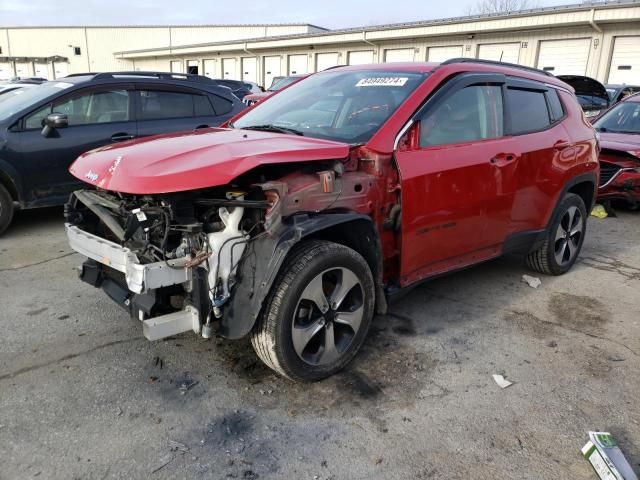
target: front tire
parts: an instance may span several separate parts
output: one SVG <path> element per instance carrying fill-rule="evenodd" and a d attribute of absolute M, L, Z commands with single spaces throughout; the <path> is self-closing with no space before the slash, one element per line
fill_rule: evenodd
<path fill-rule="evenodd" d="M 549 275 L 560 275 L 566 273 L 574 264 L 579 254 L 583 244 L 586 231 L 587 212 L 584 202 L 580 196 L 572 193 L 567 193 L 557 208 L 546 235 L 545 241 L 541 248 L 529 254 L 527 258 L 527 264 L 532 270 Z"/>
<path fill-rule="evenodd" d="M 4 186 L 0 184 L 0 234 L 1 236 L 10 224 L 13 218 L 14 212 L 14 207 L 13 200 L 11 196 Z"/>
<path fill-rule="evenodd" d="M 359 253 L 342 245 L 326 241 L 309 241 L 297 246 L 286 262 L 274 285 L 263 312 L 252 332 L 251 341 L 256 353 L 265 364 L 282 375 L 296 381 L 313 381 L 328 377 L 343 368 L 355 355 L 364 341 L 373 317 L 375 292 L 373 277 L 368 264 Z"/>

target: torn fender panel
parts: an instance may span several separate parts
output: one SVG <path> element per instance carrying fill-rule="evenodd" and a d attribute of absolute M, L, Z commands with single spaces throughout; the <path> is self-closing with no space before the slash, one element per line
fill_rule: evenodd
<path fill-rule="evenodd" d="M 225 307 L 218 333 L 225 338 L 237 339 L 249 334 L 262 310 L 263 303 L 270 290 L 287 255 L 293 246 L 306 236 L 342 223 L 359 220 L 372 221 L 368 216 L 353 213 L 333 214 L 297 215 L 289 218 L 273 228 L 272 234 L 250 243 L 247 247 L 245 258 L 238 267 L 237 278 L 237 283 L 234 287 L 231 297 Z"/>

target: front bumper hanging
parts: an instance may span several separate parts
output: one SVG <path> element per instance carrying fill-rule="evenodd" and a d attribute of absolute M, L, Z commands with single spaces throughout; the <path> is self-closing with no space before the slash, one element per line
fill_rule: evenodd
<path fill-rule="evenodd" d="M 184 260 L 168 260 L 172 267 L 163 262 L 141 264 L 135 254 L 129 249 L 82 230 L 76 226 L 66 223 L 65 227 L 69 243 L 73 250 L 99 263 L 124 274 L 127 286 L 132 293 L 139 294 L 144 294 L 156 289 L 173 285 L 185 284 L 186 290 L 191 290 L 192 274 L 192 269 L 187 267 L 179 268 Z M 157 340 L 192 330 L 196 333 L 200 334 L 201 326 L 199 310 L 194 305 L 188 305 L 182 310 L 168 314 L 146 319 L 140 318 L 143 324 L 143 335 L 150 340 Z"/>

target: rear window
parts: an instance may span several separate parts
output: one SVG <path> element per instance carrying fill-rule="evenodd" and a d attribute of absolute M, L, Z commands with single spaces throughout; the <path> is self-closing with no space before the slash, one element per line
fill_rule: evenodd
<path fill-rule="evenodd" d="M 181 118 L 199 116 L 216 116 L 213 107 L 207 96 L 182 92 L 150 90 L 139 91 L 140 112 L 139 117 L 140 120 L 150 120 L 170 118 Z"/>
<path fill-rule="evenodd" d="M 544 92 L 540 91 L 516 88 L 507 88 L 507 94 L 511 123 L 511 133 L 515 135 L 530 132 L 542 130 L 550 126 L 551 122 L 546 100 Z"/>

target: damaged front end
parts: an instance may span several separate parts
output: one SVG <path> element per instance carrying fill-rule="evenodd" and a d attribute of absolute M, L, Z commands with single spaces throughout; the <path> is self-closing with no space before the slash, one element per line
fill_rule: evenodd
<path fill-rule="evenodd" d="M 633 154 L 626 151 L 603 148 L 599 158 L 600 168 L 600 180 L 598 192 L 598 201 L 604 202 L 611 201 L 621 201 L 634 208 L 640 207 L 640 158 Z"/>
<path fill-rule="evenodd" d="M 271 176 L 258 171 L 231 186 L 164 194 L 138 195 L 99 190 L 81 190 L 73 193 L 65 208 L 66 230 L 71 248 L 89 258 L 80 267 L 79 278 L 95 287 L 102 288 L 109 297 L 128 311 L 132 317 L 142 322 L 144 335 L 151 341 L 191 330 L 207 339 L 215 333 L 227 338 L 239 338 L 249 333 L 262 308 L 262 304 L 289 250 L 305 235 L 343 222 L 365 220 L 370 223 L 370 217 L 359 212 L 371 211 L 370 196 L 375 192 L 374 175 L 353 170 L 345 175 L 342 162 L 336 161 L 312 167 L 270 168 Z M 373 235 L 367 240 L 380 249 L 377 237 Z"/>
<path fill-rule="evenodd" d="M 221 316 L 222 308 L 229 298 L 235 281 L 234 273 L 248 243 L 264 232 L 265 219 L 274 202 L 255 192 L 231 191 L 191 192 L 152 196 L 146 195 L 138 196 L 99 191 L 82 190 L 73 193 L 65 209 L 66 227 L 70 247 L 89 258 L 82 266 L 80 272 L 81 279 L 96 287 L 100 287 L 117 303 L 128 310 L 134 318 L 142 321 L 145 336 L 152 341 L 192 329 L 206 337 L 211 335 L 211 315 Z"/>

